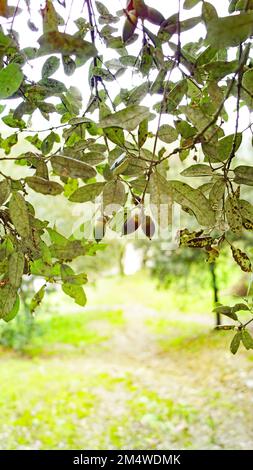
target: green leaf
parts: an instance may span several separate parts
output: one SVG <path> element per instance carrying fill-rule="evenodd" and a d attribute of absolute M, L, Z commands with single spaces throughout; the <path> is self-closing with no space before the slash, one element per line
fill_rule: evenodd
<path fill-rule="evenodd" d="M 244 184 L 249 186 L 253 186 L 253 168 L 252 166 L 240 165 L 233 170 L 235 174 L 234 182 L 238 184 Z"/>
<path fill-rule="evenodd" d="M 18 233 L 21 237 L 29 239 L 30 235 L 29 215 L 25 199 L 20 193 L 14 192 L 10 200 L 9 206 L 10 216 L 13 224 Z"/>
<path fill-rule="evenodd" d="M 164 91 L 164 81 L 166 77 L 167 73 L 167 72 L 166 68 L 161 68 L 163 69 L 159 70 L 158 74 L 155 80 L 151 86 L 150 90 L 150 94 L 159 93 Z"/>
<path fill-rule="evenodd" d="M 217 52 L 217 49 L 213 47 L 209 46 L 204 50 L 204 51 L 199 54 L 195 65 L 200 66 L 207 64 L 212 61 L 212 59 L 216 56 Z"/>
<path fill-rule="evenodd" d="M 13 146 L 18 142 L 18 137 L 17 133 L 15 133 L 10 135 L 4 139 L 1 140 L 1 136 L 0 139 L 0 144 L 1 148 L 3 148 L 6 155 L 9 155 Z M 16 123 L 16 120 L 15 122 L 15 127 L 18 127 L 18 124 L 20 124 L 20 123 Z M 23 126 L 19 127 L 22 128 L 22 127 Z"/>
<path fill-rule="evenodd" d="M 253 12 L 243 12 L 238 15 L 234 15 L 226 17 L 214 19 L 207 23 L 207 42 L 218 49 L 227 48 L 227 47 L 236 46 L 245 41 L 248 37 L 252 35 L 253 29 Z"/>
<path fill-rule="evenodd" d="M 39 150 L 40 150 L 41 146 L 41 140 L 39 138 L 37 132 L 35 135 L 31 136 L 29 136 L 25 137 L 25 141 L 26 139 L 30 144 L 34 146 Z"/>
<path fill-rule="evenodd" d="M 148 119 L 144 119 L 139 125 L 138 132 L 138 147 L 140 148 L 143 146 L 147 139 L 148 135 Z"/>
<path fill-rule="evenodd" d="M 253 349 L 253 339 L 251 335 L 248 330 L 244 329 L 241 332 L 242 338 L 241 336 L 242 342 L 244 346 L 247 350 L 252 349 Z"/>
<path fill-rule="evenodd" d="M 71 57 L 67 55 L 63 55 L 62 58 L 62 60 L 64 71 L 67 76 L 72 76 L 76 69 L 76 63 Z"/>
<path fill-rule="evenodd" d="M 85 273 L 75 274 L 74 270 L 69 266 L 65 264 L 62 264 L 61 267 L 61 277 L 63 282 L 66 283 L 70 284 L 79 285 L 79 286 L 87 283 L 87 276 Z"/>
<path fill-rule="evenodd" d="M 94 201 L 96 197 L 100 195 L 106 183 L 104 182 L 98 182 L 94 183 L 88 184 L 79 188 L 70 195 L 69 199 L 71 202 L 75 202 L 82 203 L 90 201 Z"/>
<path fill-rule="evenodd" d="M 193 188 L 185 183 L 178 181 L 170 181 L 169 183 L 171 186 L 174 201 L 181 205 L 186 207 L 190 209 L 194 214 L 200 225 L 206 226 L 210 226 L 214 225 L 215 221 L 215 215 L 213 210 L 207 198 L 203 194 L 200 190 Z"/>
<path fill-rule="evenodd" d="M 224 161 L 229 157 L 233 147 L 234 138 L 234 134 L 230 134 L 232 135 L 228 135 L 223 138 L 219 140 L 218 146 L 219 156 L 219 161 Z M 235 141 L 235 147 L 234 151 L 236 152 L 239 148 L 241 144 L 242 140 L 242 133 L 237 133 L 237 135 Z"/>
<path fill-rule="evenodd" d="M 110 15 L 110 13 L 108 9 L 106 8 L 102 2 L 96 0 L 95 2 L 97 10 L 98 10 L 98 12 L 101 16 L 105 16 Z"/>
<path fill-rule="evenodd" d="M 180 120 L 176 120 L 178 121 L 175 121 L 175 125 L 178 132 L 179 133 L 180 133 L 183 138 L 187 139 L 190 137 L 194 136 L 196 133 L 196 129 L 190 125 L 187 121 Z"/>
<path fill-rule="evenodd" d="M 165 125 L 161 125 L 158 132 L 158 136 L 160 140 L 166 143 L 171 143 L 178 139 L 178 133 L 176 129 L 170 125 L 164 124 Z"/>
<path fill-rule="evenodd" d="M 231 5 L 232 3 L 231 8 L 234 2 L 235 3 L 235 7 L 234 11 L 237 10 L 241 11 L 249 10 L 253 10 L 253 0 L 232 0 Z"/>
<path fill-rule="evenodd" d="M 171 224 L 172 216 L 172 192 L 170 187 L 166 179 L 157 171 L 156 171 L 151 175 L 149 183 L 150 201 L 150 208 L 153 215 L 158 224 L 162 228 L 167 228 Z"/>
<path fill-rule="evenodd" d="M 241 311 L 248 311 L 250 310 L 247 304 L 243 303 L 237 303 L 239 304 L 235 304 L 232 308 L 233 313 L 234 312 Z"/>
<path fill-rule="evenodd" d="M 215 182 L 212 187 L 209 194 L 209 200 L 212 207 L 212 208 L 217 209 L 217 205 L 222 201 L 224 194 L 226 186 L 225 180 L 222 178 L 221 178 Z"/>
<path fill-rule="evenodd" d="M 33 315 L 34 312 L 41 303 L 43 299 L 45 294 L 45 290 L 47 286 L 45 283 L 35 294 L 32 299 L 30 303 L 30 311 Z"/>
<path fill-rule="evenodd" d="M 210 122 L 210 118 L 205 114 L 201 108 L 196 105 L 192 106 L 188 105 L 188 106 L 183 105 L 183 107 L 181 104 L 180 109 L 185 114 L 188 119 L 200 133 L 209 123 Z M 204 134 L 207 139 L 211 138 L 213 137 L 214 129 L 213 127 L 210 127 Z M 203 144 L 202 147 L 203 149 Z"/>
<path fill-rule="evenodd" d="M 68 239 L 61 234 L 56 231 L 56 230 L 49 227 L 47 227 L 47 231 L 49 235 L 50 239 L 52 243 L 55 243 L 62 246 L 66 246 L 68 242 Z"/>
<path fill-rule="evenodd" d="M 11 188 L 10 182 L 8 179 L 4 179 L 4 180 L 0 182 L 0 206 L 1 206 L 5 203 L 8 198 L 10 194 Z"/>
<path fill-rule="evenodd" d="M 209 63 L 203 66 L 203 70 L 208 73 L 209 79 L 220 80 L 226 76 L 233 73 L 237 70 L 238 66 L 238 60 L 228 62 L 224 61 L 218 61 Z"/>
<path fill-rule="evenodd" d="M 241 215 L 243 218 L 253 223 L 253 206 L 248 201 L 241 199 L 238 202 Z"/>
<path fill-rule="evenodd" d="M 64 177 L 79 178 L 87 179 L 92 178 L 96 176 L 96 170 L 89 165 L 79 160 L 76 160 L 72 158 L 64 156 L 55 155 L 51 160 L 52 167 L 55 173 L 59 175 Z"/>
<path fill-rule="evenodd" d="M 52 31 L 56 31 L 58 30 L 58 26 L 61 22 L 60 19 L 61 19 L 59 15 L 57 13 L 51 0 L 47 0 L 44 9 L 41 10 L 43 22 L 43 32 L 46 33 Z"/>
<path fill-rule="evenodd" d="M 119 127 L 107 127 L 109 128 L 104 128 L 103 131 L 106 137 L 111 141 L 117 145 L 121 146 L 120 147 L 124 146 L 125 141 L 123 129 Z"/>
<path fill-rule="evenodd" d="M 234 150 L 236 152 L 239 148 L 242 142 L 242 133 L 238 133 L 235 140 L 235 148 L 233 149 L 234 143 L 234 134 L 228 135 L 219 140 L 216 146 L 210 143 L 206 143 L 202 144 L 202 148 L 205 155 L 206 159 L 212 163 L 215 163 L 225 161 L 228 159 L 231 153 L 232 149 Z"/>
<path fill-rule="evenodd" d="M 38 52 L 38 56 L 46 55 L 54 53 L 61 53 L 65 55 L 75 55 L 82 59 L 82 61 L 96 56 L 97 52 L 95 46 L 91 43 L 80 38 L 69 35 L 69 34 L 56 31 L 52 31 L 42 35 L 38 40 L 40 47 Z"/>
<path fill-rule="evenodd" d="M 207 236 L 205 237 L 200 237 L 192 238 L 186 242 L 182 244 L 189 247 L 195 248 L 199 248 L 210 247 L 213 241 L 212 237 Z M 215 254 L 217 258 L 217 253 L 215 253 Z M 213 254 L 214 256 L 214 253 Z"/>
<path fill-rule="evenodd" d="M 26 126 L 26 125 L 23 119 L 15 118 L 13 114 L 11 113 L 8 115 L 3 117 L 2 120 L 7 126 L 14 128 L 24 129 Z M 13 146 L 16 142 L 17 144 L 17 136 L 13 135 L 14 139 L 16 139 L 12 143 Z M 11 137 L 10 135 L 8 138 L 8 140 L 10 136 Z"/>
<path fill-rule="evenodd" d="M 135 105 L 131 105 L 124 109 L 110 115 L 102 119 L 100 123 L 99 122 L 100 127 L 104 128 L 111 127 L 119 127 L 131 131 L 135 130 L 138 125 L 145 119 L 147 119 L 150 115 L 149 109 L 147 107 Z"/>
<path fill-rule="evenodd" d="M 210 21 L 214 21 L 218 19 L 218 14 L 215 7 L 209 2 L 205 1 L 204 0 L 202 7 L 202 17 L 207 27 L 210 22 Z"/>
<path fill-rule="evenodd" d="M 24 270 L 24 266 L 25 262 L 24 254 L 21 252 L 13 252 L 10 256 L 8 263 L 8 272 L 10 284 L 16 288 L 20 287 Z"/>
<path fill-rule="evenodd" d="M 185 0 L 183 6 L 183 8 L 187 10 L 187 9 L 191 9 L 192 8 L 200 2 L 202 0 Z"/>
<path fill-rule="evenodd" d="M 235 196 L 231 195 L 226 198 L 225 205 L 225 211 L 228 224 L 232 232 L 233 232 L 237 234 L 241 234 L 242 228 L 242 218 L 239 207 L 238 200 Z"/>
<path fill-rule="evenodd" d="M 247 91 L 251 94 L 253 94 L 253 70 L 248 70 L 243 74 L 242 83 L 243 87 L 247 89 Z"/>
<path fill-rule="evenodd" d="M 17 289 L 13 286 L 9 284 L 7 284 L 3 286 L 0 286 L 0 318 L 4 319 L 4 318 L 8 317 L 8 315 L 13 313 L 12 310 L 17 300 Z"/>
<path fill-rule="evenodd" d="M 234 309 L 228 306 L 222 306 L 224 305 L 220 306 L 219 306 L 213 309 L 214 312 L 220 314 L 224 315 L 236 321 L 238 320 L 238 318 L 235 312 L 235 311 L 232 310 Z"/>
<path fill-rule="evenodd" d="M 62 289 L 64 293 L 74 299 L 77 304 L 81 306 L 85 306 L 87 301 L 87 299 L 84 291 L 82 287 L 71 283 L 65 283 L 62 285 Z"/>
<path fill-rule="evenodd" d="M 123 183 L 117 180 L 114 180 L 107 183 L 106 184 L 103 191 L 103 203 L 104 211 L 106 214 L 110 214 L 115 210 L 115 206 L 119 205 L 122 206 L 125 204 L 126 199 L 125 188 Z"/>
<path fill-rule="evenodd" d="M 187 168 L 182 171 L 181 174 L 182 176 L 191 177 L 198 177 L 209 176 L 213 174 L 213 172 L 210 166 L 209 165 L 201 164 L 194 164 Z"/>
<path fill-rule="evenodd" d="M 138 105 L 147 94 L 149 90 L 149 83 L 147 82 L 145 82 L 140 85 L 136 87 L 132 90 L 128 99 L 128 105 Z"/>
<path fill-rule="evenodd" d="M 41 259 L 35 259 L 37 260 L 31 262 L 30 265 L 30 270 L 31 274 L 38 276 L 44 277 L 50 281 L 51 281 L 60 276 L 60 265 L 59 263 L 55 263 L 51 265 L 45 262 Z"/>
<path fill-rule="evenodd" d="M 58 69 L 60 65 L 60 60 L 58 57 L 54 56 L 50 56 L 43 65 L 42 70 L 42 79 L 45 79 L 49 77 L 55 73 Z"/>
<path fill-rule="evenodd" d="M 236 354 L 239 348 L 241 339 L 242 339 L 242 335 L 241 332 L 237 332 L 233 338 L 230 345 L 230 350 L 232 354 Z"/>
<path fill-rule="evenodd" d="M 231 246 L 232 253 L 233 257 L 236 262 L 240 267 L 242 271 L 247 272 L 252 272 L 252 267 L 251 262 L 249 258 L 246 253 L 242 252 L 239 248 L 235 248 L 234 246 Z"/>
<path fill-rule="evenodd" d="M 177 108 L 185 95 L 186 95 L 188 88 L 187 80 L 183 79 L 175 85 L 172 89 L 166 96 L 162 103 L 155 105 L 155 108 L 158 112 L 161 108 L 162 113 L 173 113 Z"/>
<path fill-rule="evenodd" d="M 37 83 L 44 88 L 48 96 L 63 93 L 67 91 L 66 86 L 61 81 L 51 78 L 44 78 Z M 52 104 L 43 102 L 44 103 L 40 103 L 40 109 L 44 110 L 45 111 L 43 112 L 48 112 L 48 109 L 45 110 L 44 109 L 45 104 L 46 106 L 51 105 L 50 108 L 51 109 Z"/>
<path fill-rule="evenodd" d="M 18 64 L 12 63 L 3 68 L 0 71 L 0 99 L 4 99 L 9 97 L 15 93 L 19 88 L 23 80 L 23 74 Z"/>
<path fill-rule="evenodd" d="M 52 132 L 42 141 L 41 146 L 41 150 L 44 156 L 51 152 L 55 143 L 57 142 L 58 143 L 60 142 L 60 138 L 59 135 L 54 132 Z"/>
<path fill-rule="evenodd" d="M 62 193 L 64 189 L 63 186 L 58 183 L 54 181 L 50 181 L 46 179 L 42 178 L 38 176 L 34 176 L 30 177 L 26 177 L 25 180 L 28 186 L 36 192 L 46 195 L 56 196 Z"/>
<path fill-rule="evenodd" d="M 61 261 L 70 261 L 80 256 L 84 256 L 86 253 L 86 248 L 83 246 L 82 241 L 78 240 L 68 240 L 66 244 L 64 246 L 60 244 L 52 244 L 50 247 L 50 251 L 53 258 L 56 258 Z"/>
<path fill-rule="evenodd" d="M 98 165 L 105 160 L 106 156 L 105 153 L 101 153 L 96 151 L 92 151 L 90 152 L 84 153 L 82 157 L 81 156 L 81 161 L 82 161 L 87 164 L 92 166 L 96 166 Z"/>
<path fill-rule="evenodd" d="M 15 302 L 12 308 L 9 313 L 6 314 L 3 318 L 4 321 L 7 322 L 8 322 L 14 319 L 18 313 L 19 312 L 20 304 L 20 299 L 18 294 L 16 297 L 16 298 Z M 1 318 L 1 313 L 0 316 Z"/>

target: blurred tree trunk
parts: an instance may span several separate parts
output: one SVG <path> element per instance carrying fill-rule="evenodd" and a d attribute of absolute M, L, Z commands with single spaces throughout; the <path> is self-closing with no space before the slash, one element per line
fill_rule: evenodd
<path fill-rule="evenodd" d="M 142 266 L 143 270 L 144 269 L 147 267 L 147 263 L 149 259 L 149 248 L 148 246 L 144 246 L 143 249 Z"/>
<path fill-rule="evenodd" d="M 211 276 L 211 282 L 213 293 L 213 297 L 214 303 L 215 305 L 218 301 L 219 303 L 219 290 L 217 282 L 216 269 L 216 262 L 209 264 Z M 221 324 L 221 317 L 220 313 L 216 313 L 216 326 L 222 325 Z"/>
<path fill-rule="evenodd" d="M 125 246 L 126 245 L 123 244 L 119 245 L 119 249 L 118 251 L 119 256 L 118 258 L 119 274 L 122 278 L 125 274 L 124 267 L 124 260 L 125 250 Z"/>

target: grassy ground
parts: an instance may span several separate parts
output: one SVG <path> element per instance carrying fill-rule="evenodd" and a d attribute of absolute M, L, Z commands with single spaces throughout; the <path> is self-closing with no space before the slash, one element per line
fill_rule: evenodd
<path fill-rule="evenodd" d="M 241 350 L 235 358 L 227 351 L 231 333 L 216 333 L 212 331 L 213 319 L 210 300 L 205 291 L 194 297 L 175 287 L 167 291 L 158 291 L 154 282 L 142 274 L 122 279 L 108 279 L 100 281 L 97 286 L 88 288 L 88 307 L 82 311 L 59 294 L 49 297 L 46 308 L 38 313 L 35 335 L 22 354 L 4 348 L 0 349 L 0 371 L 1 383 L 0 406 L 0 449 L 59 449 L 63 448 L 104 449 L 171 449 L 175 448 L 196 449 L 253 449 L 252 409 L 253 397 L 252 353 Z"/>

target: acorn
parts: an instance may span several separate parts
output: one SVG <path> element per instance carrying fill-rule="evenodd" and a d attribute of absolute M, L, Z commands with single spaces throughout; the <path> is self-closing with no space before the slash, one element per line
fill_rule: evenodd
<path fill-rule="evenodd" d="M 133 35 L 137 25 L 138 19 L 136 15 L 136 11 L 134 10 L 132 10 L 127 13 L 127 17 L 124 24 L 122 36 L 123 42 L 127 42 Z"/>
<path fill-rule="evenodd" d="M 127 218 L 123 226 L 122 233 L 122 235 L 127 235 L 133 233 L 137 230 L 141 223 L 141 218 L 140 214 L 137 213 Z"/>
<path fill-rule="evenodd" d="M 98 217 L 94 225 L 93 234 L 94 232 L 94 237 L 97 243 L 101 241 L 104 238 L 106 230 L 107 219 L 105 216 L 102 216 Z"/>
<path fill-rule="evenodd" d="M 148 215 L 143 218 L 141 226 L 144 233 L 150 240 L 154 236 L 155 232 L 155 225 L 153 221 L 149 215 Z"/>

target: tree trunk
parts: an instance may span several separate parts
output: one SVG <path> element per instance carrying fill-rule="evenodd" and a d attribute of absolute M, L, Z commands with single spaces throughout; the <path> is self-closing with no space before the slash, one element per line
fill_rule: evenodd
<path fill-rule="evenodd" d="M 214 262 L 210 264 L 211 282 L 213 293 L 213 297 L 214 303 L 215 305 L 218 301 L 219 303 L 219 291 L 217 283 L 216 268 L 216 263 Z M 216 326 L 218 326 L 222 324 L 221 321 L 221 317 L 220 313 L 216 313 Z"/>
<path fill-rule="evenodd" d="M 121 245 L 123 246 L 119 246 L 118 255 L 119 255 L 118 258 L 119 274 L 122 278 L 125 274 L 124 267 L 124 261 L 125 249 L 125 245 Z"/>

